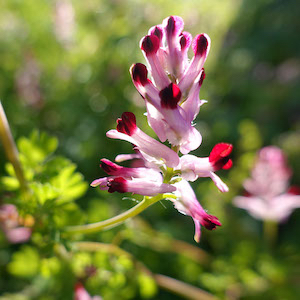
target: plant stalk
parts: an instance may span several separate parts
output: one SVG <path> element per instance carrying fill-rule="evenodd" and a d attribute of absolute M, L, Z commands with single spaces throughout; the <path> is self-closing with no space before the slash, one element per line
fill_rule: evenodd
<path fill-rule="evenodd" d="M 146 197 L 139 203 L 130 209 L 116 216 L 106 220 L 94 223 L 82 225 L 65 227 L 64 233 L 93 233 L 101 231 L 112 228 L 119 225 L 123 223 L 128 219 L 133 217 L 137 215 L 146 209 L 146 208 L 160 200 L 162 200 L 163 196 L 162 194 L 158 194 L 157 196 L 153 197 Z"/>
<path fill-rule="evenodd" d="M 19 156 L 17 148 L 11 133 L 10 127 L 5 114 L 1 101 L 0 102 L 0 138 L 4 148 L 7 158 L 11 163 L 13 166 L 17 178 L 23 191 L 27 191 L 28 187 L 27 188 L 27 183 L 25 179 L 22 167 L 19 160 Z"/>

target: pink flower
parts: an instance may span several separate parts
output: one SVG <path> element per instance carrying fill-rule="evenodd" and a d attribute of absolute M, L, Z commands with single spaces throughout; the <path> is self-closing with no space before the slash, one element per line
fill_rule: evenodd
<path fill-rule="evenodd" d="M 201 225 L 211 230 L 221 225 L 217 218 L 206 213 L 197 200 L 195 195 L 187 181 L 194 181 L 200 177 L 210 177 L 221 192 L 227 192 L 229 187 L 214 173 L 221 169 L 228 169 L 233 165 L 230 156 L 233 145 L 223 143 L 217 144 L 212 150 L 209 157 L 199 158 L 187 153 L 200 147 L 202 139 L 201 135 L 193 125 L 202 105 L 208 101 L 199 99 L 199 93 L 205 77 L 203 66 L 210 50 L 210 38 L 205 34 L 197 35 L 193 41 L 190 33 L 182 31 L 184 26 L 182 18 L 175 16 L 171 16 L 158 25 L 151 28 L 146 36 L 141 39 L 140 46 L 148 63 L 148 69 L 143 63 L 137 63 L 131 66 L 130 71 L 133 83 L 145 102 L 148 123 L 157 135 L 160 142 L 146 134 L 137 126 L 135 114 L 126 111 L 117 121 L 117 130 L 109 130 L 106 135 L 110 138 L 128 141 L 134 145 L 135 154 L 122 154 L 117 156 L 115 162 L 122 162 L 126 160 L 138 159 L 138 164 L 130 168 L 121 166 L 106 159 L 102 159 L 100 166 L 109 176 L 94 180 L 90 185 L 111 192 L 140 194 L 149 197 L 163 194 L 162 199 L 170 199 L 179 211 L 192 217 L 195 224 L 195 240 L 199 242 Z M 194 56 L 190 62 L 187 53 L 191 45 L 194 52 Z M 163 144 L 166 140 L 171 144 L 171 148 Z"/>
<path fill-rule="evenodd" d="M 79 282 L 77 282 L 74 288 L 75 292 L 74 296 L 74 300 L 100 300 L 103 299 L 99 296 L 95 296 L 91 297 L 87 291 L 85 289 L 83 285 Z"/>
<path fill-rule="evenodd" d="M 10 204 L 5 204 L 1 206 L 0 207 L 0 227 L 4 233 L 7 239 L 10 243 L 21 243 L 25 242 L 30 239 L 31 233 L 31 229 L 26 227 L 21 227 L 19 221 L 19 215 L 17 209 L 14 205 Z"/>
<path fill-rule="evenodd" d="M 253 217 L 264 220 L 270 220 L 278 222 L 281 222 L 286 220 L 295 208 L 300 207 L 300 196 L 294 194 L 288 190 L 289 180 L 292 174 L 286 163 L 286 160 L 282 151 L 277 147 L 271 145 L 260 150 L 257 160 L 252 170 L 252 178 L 248 179 L 244 182 L 244 186 L 247 192 L 248 196 L 239 196 L 234 199 L 234 204 L 239 207 L 247 210 Z"/>
<path fill-rule="evenodd" d="M 193 190 L 189 184 L 186 180 L 182 180 L 174 184 L 177 189 L 175 193 L 178 197 L 178 200 L 173 201 L 176 209 L 183 214 L 191 216 L 193 218 L 195 225 L 195 234 L 194 238 L 196 242 L 199 242 L 201 234 L 200 227 L 203 226 L 207 229 L 212 230 L 216 229 L 216 226 L 221 226 L 221 224 L 218 219 L 218 218 L 212 215 L 207 214 L 198 201 L 195 194 Z"/>

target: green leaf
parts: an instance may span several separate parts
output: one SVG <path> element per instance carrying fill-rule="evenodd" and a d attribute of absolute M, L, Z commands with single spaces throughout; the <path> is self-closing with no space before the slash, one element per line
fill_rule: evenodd
<path fill-rule="evenodd" d="M 58 190 L 60 194 L 57 203 L 61 204 L 66 202 L 75 200 L 84 194 L 88 186 L 86 182 L 83 181 L 83 176 L 79 173 L 75 171 L 76 167 L 74 164 L 70 164 L 59 172 L 56 176 L 51 178 L 49 182 L 54 187 Z"/>
<path fill-rule="evenodd" d="M 45 133 L 39 134 L 35 129 L 32 133 L 29 138 L 21 137 L 18 141 L 18 148 L 20 152 L 20 157 L 23 163 L 28 164 L 33 166 L 42 162 L 51 154 L 56 150 L 58 143 L 57 138 L 51 137 Z"/>
<path fill-rule="evenodd" d="M 139 285 L 140 293 L 143 298 L 149 298 L 153 297 L 156 293 L 157 291 L 157 287 L 154 279 L 150 276 L 144 273 L 140 273 L 138 276 L 138 281 Z"/>
<path fill-rule="evenodd" d="M 17 252 L 14 253 L 12 257 L 12 261 L 7 265 L 8 270 L 12 275 L 22 277 L 29 278 L 34 276 L 39 272 L 39 268 L 40 258 L 38 252 L 35 248 L 25 245 L 26 246 L 22 246 L 21 250 Z"/>
<path fill-rule="evenodd" d="M 33 191 L 39 202 L 39 203 L 43 205 L 46 201 L 51 200 L 53 200 L 59 196 L 59 191 L 49 183 L 43 184 L 38 182 L 34 182 L 30 184 L 30 187 Z"/>
<path fill-rule="evenodd" d="M 0 178 L 1 185 L 3 185 L 5 190 L 8 191 L 13 191 L 17 190 L 20 186 L 19 182 L 16 177 L 2 176 L 4 177 Z"/>

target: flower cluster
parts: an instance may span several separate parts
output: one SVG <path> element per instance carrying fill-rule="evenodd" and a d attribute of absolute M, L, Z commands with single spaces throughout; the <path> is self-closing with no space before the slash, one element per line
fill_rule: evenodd
<path fill-rule="evenodd" d="M 210 38 L 205 34 L 199 34 L 193 40 L 190 33 L 183 31 L 184 22 L 179 16 L 170 16 L 164 20 L 162 24 L 152 27 L 139 44 L 149 66 L 138 63 L 131 66 L 130 71 L 133 83 L 145 102 L 148 123 L 159 138 L 160 142 L 144 133 L 137 125 L 135 115 L 130 112 L 125 112 L 117 122 L 117 129 L 106 132 L 109 138 L 125 140 L 133 144 L 135 153 L 118 155 L 115 162 L 120 162 L 130 159 L 140 159 L 143 163 L 143 167 L 135 168 L 129 168 L 123 167 L 106 159 L 102 159 L 100 166 L 110 176 L 94 180 L 91 185 L 110 192 L 128 192 L 151 197 L 159 194 L 163 194 L 161 198 L 169 199 L 174 202 L 174 206 L 181 212 L 192 217 L 196 227 L 195 240 L 200 241 L 200 225 L 212 230 L 221 225 L 216 217 L 208 214 L 199 203 L 188 181 L 194 181 L 200 177 L 210 177 L 221 192 L 228 192 L 228 187 L 214 172 L 223 169 L 228 169 L 233 165 L 229 156 L 232 150 L 232 145 L 225 143 L 217 144 L 212 150 L 209 157 L 200 158 L 187 153 L 198 148 L 202 141 L 201 133 L 194 127 L 193 122 L 198 114 L 202 105 L 208 101 L 199 99 L 199 93 L 205 77 L 204 64 L 210 49 Z M 195 56 L 189 61 L 188 57 L 188 50 L 191 45 Z M 166 140 L 171 144 L 171 149 L 164 144 Z"/>
<path fill-rule="evenodd" d="M 258 154 L 257 160 L 252 170 L 252 178 L 248 179 L 244 182 L 244 187 L 247 192 L 245 196 L 239 196 L 234 199 L 234 204 L 238 207 L 245 209 L 254 217 L 258 219 L 280 222 L 285 221 L 295 208 L 300 207 L 300 202 L 299 189 L 296 187 L 289 187 L 289 180 L 292 174 L 291 170 L 288 168 L 285 157 L 281 149 L 274 146 L 268 146 L 260 150 Z"/>

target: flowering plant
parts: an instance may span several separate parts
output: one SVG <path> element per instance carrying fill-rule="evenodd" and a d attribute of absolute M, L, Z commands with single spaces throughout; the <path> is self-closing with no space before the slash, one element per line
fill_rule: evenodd
<path fill-rule="evenodd" d="M 194 181 L 200 177 L 210 177 L 221 192 L 228 192 L 228 187 L 214 172 L 222 169 L 228 169 L 233 165 L 229 156 L 232 151 L 232 145 L 225 143 L 217 144 L 212 150 L 209 156 L 200 158 L 188 153 L 198 148 L 202 141 L 201 133 L 194 127 L 194 121 L 199 112 L 202 105 L 208 101 L 199 99 L 199 92 L 205 77 L 204 65 L 210 49 L 210 39 L 207 34 L 198 34 L 193 40 L 190 33 L 183 31 L 184 24 L 182 19 L 177 16 L 170 16 L 159 25 L 150 28 L 148 34 L 141 39 L 140 46 L 149 66 L 139 63 L 131 66 L 130 71 L 133 83 L 144 100 L 147 111 L 148 124 L 158 136 L 160 142 L 144 133 L 137 125 L 135 114 L 125 111 L 117 121 L 117 129 L 107 131 L 107 137 L 128 141 L 134 145 L 135 154 L 117 155 L 116 162 L 132 159 L 138 159 L 142 161 L 144 167 L 134 168 L 123 167 L 106 159 L 102 159 L 100 166 L 109 176 L 92 181 L 91 186 L 112 192 L 139 194 L 145 196 L 143 201 L 120 219 L 115 219 L 111 225 L 118 223 L 138 213 L 148 206 L 162 199 L 168 199 L 172 201 L 176 209 L 182 213 L 192 217 L 195 224 L 195 240 L 199 242 L 201 225 L 210 230 L 222 225 L 217 217 L 209 214 L 204 210 L 198 201 L 188 181 Z M 188 50 L 191 45 L 195 55 L 190 62 L 188 59 Z M 170 148 L 163 144 L 166 140 L 171 144 Z"/>

